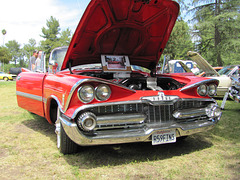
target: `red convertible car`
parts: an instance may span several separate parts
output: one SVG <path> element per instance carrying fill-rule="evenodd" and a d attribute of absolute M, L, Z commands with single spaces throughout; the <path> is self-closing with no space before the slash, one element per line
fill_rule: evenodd
<path fill-rule="evenodd" d="M 154 145 L 176 142 L 177 138 L 186 136 L 213 128 L 220 119 L 222 113 L 215 100 L 211 98 L 216 92 L 218 80 L 201 77 L 164 74 L 156 74 L 156 66 L 173 28 L 179 12 L 179 6 L 176 2 L 169 0 L 100 0 L 92 0 L 89 4 L 81 19 L 69 46 L 55 49 L 51 52 L 49 63 L 49 69 L 35 72 L 24 69 L 22 73 L 18 75 L 16 83 L 16 90 L 18 105 L 31 112 L 46 118 L 48 122 L 56 125 L 57 146 L 63 154 L 75 153 L 79 147 L 95 145 L 142 142 L 150 142 Z M 110 66 L 109 62 L 117 60 L 120 66 Z"/>

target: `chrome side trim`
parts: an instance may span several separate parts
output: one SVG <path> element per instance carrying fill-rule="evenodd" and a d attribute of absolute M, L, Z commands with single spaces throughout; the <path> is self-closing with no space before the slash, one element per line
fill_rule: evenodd
<path fill-rule="evenodd" d="M 194 87 L 196 87 L 202 84 L 206 83 L 217 82 L 215 81 L 219 82 L 219 80 L 215 79 L 208 79 L 206 80 L 205 80 L 192 84 L 188 86 L 183 87 L 180 91 L 184 91 L 190 89 Z"/>
<path fill-rule="evenodd" d="M 16 91 L 16 95 L 22 96 L 28 98 L 39 101 L 43 101 L 43 100 L 42 96 L 39 96 L 28 93 L 20 92 L 21 91 Z"/>
<path fill-rule="evenodd" d="M 103 125 L 107 125 L 111 124 L 112 125 L 118 124 L 122 124 L 126 123 L 128 124 L 135 123 L 139 123 L 139 124 L 143 123 L 146 118 L 146 115 L 138 113 L 134 113 L 132 114 L 127 114 L 123 116 L 124 115 L 109 115 L 97 116 L 97 125 L 101 126 Z"/>
<path fill-rule="evenodd" d="M 183 110 L 175 111 L 173 114 L 174 117 L 178 119 L 191 118 L 199 116 L 203 116 L 206 115 L 206 108 L 195 109 L 193 108 L 191 109 Z"/>
<path fill-rule="evenodd" d="M 57 102 L 58 106 L 59 109 L 61 113 L 64 113 L 62 106 L 60 102 L 56 96 L 55 95 L 51 95 L 51 96 L 46 99 L 47 98 L 43 98 L 45 105 L 46 108 L 47 102 L 50 100 L 48 99 L 53 99 Z"/>
<path fill-rule="evenodd" d="M 75 83 L 73 87 L 72 87 L 70 91 L 65 105 L 64 111 L 65 113 L 68 107 L 73 94 L 78 87 L 83 83 L 89 82 L 93 82 L 104 83 L 109 85 L 109 84 L 120 87 L 121 88 L 128 90 L 132 92 L 137 92 L 134 90 L 121 85 L 105 80 L 94 79 L 88 78 L 90 79 L 82 79 Z"/>

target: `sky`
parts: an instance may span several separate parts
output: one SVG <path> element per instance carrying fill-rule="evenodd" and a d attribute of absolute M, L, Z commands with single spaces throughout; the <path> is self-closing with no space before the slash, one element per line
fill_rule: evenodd
<path fill-rule="evenodd" d="M 90 0 L 7 0 L 1 2 L 0 9 L 0 46 L 1 46 L 11 40 L 15 40 L 23 47 L 24 44 L 28 44 L 29 39 L 34 38 L 37 42 L 38 45 L 41 40 L 44 40 L 39 36 L 43 34 L 41 32 L 42 26 L 47 28 L 46 23 L 50 18 L 52 16 L 58 20 L 60 25 L 61 30 L 65 30 L 69 28 L 73 34 L 83 13 Z M 2 31 L 4 28 L 7 32 L 5 36 L 2 35 Z"/>
<path fill-rule="evenodd" d="M 60 25 L 61 30 L 66 30 L 68 27 L 73 35 L 80 19 L 84 11 L 90 0 L 5 0 L 0 3 L 0 46 L 1 46 L 11 40 L 16 40 L 23 48 L 24 44 L 29 44 L 29 39 L 33 38 L 36 40 L 38 45 L 43 38 L 41 38 L 42 32 L 42 27 L 46 27 L 46 23 L 50 18 L 52 16 L 58 20 Z M 4 37 L 2 33 L 3 28 L 8 32 Z M 190 0 L 186 0 L 187 2 Z"/>

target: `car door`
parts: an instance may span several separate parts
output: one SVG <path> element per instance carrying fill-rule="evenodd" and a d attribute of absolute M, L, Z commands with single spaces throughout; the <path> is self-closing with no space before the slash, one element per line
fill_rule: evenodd
<path fill-rule="evenodd" d="M 43 96 L 43 85 L 45 77 L 47 74 L 45 70 L 45 62 L 42 63 L 42 71 L 40 71 L 34 72 L 23 68 L 23 72 L 19 74 L 16 80 L 16 87 L 17 101 L 19 106 L 29 111 L 41 116 L 44 116 L 44 111 L 43 104 L 44 100 L 42 94 Z M 45 56 L 44 51 L 41 56 L 41 61 L 45 61 Z"/>

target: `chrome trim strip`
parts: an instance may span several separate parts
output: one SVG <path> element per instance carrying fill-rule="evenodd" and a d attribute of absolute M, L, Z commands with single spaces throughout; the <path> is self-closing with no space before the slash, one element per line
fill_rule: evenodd
<path fill-rule="evenodd" d="M 217 81 L 219 82 L 219 80 L 215 79 L 208 79 L 206 80 L 205 80 L 192 84 L 188 86 L 183 87 L 180 91 L 184 91 L 192 88 L 200 85 L 205 83 L 209 83 Z"/>
<path fill-rule="evenodd" d="M 39 96 L 28 93 L 20 92 L 21 91 L 16 91 L 16 95 L 22 96 L 28 98 L 35 100 L 40 101 L 42 102 L 43 100 L 42 96 Z"/>
<path fill-rule="evenodd" d="M 194 109 L 193 107 L 192 109 L 182 110 L 175 111 L 173 114 L 173 116 L 177 119 L 191 118 L 201 116 L 206 115 L 206 108 Z"/>
<path fill-rule="evenodd" d="M 119 124 L 123 124 L 128 123 L 126 124 L 137 123 L 143 123 L 146 118 L 146 115 L 139 113 L 134 113 L 132 114 L 127 114 L 123 116 L 124 115 L 109 115 L 97 116 L 97 125 L 101 126 L 102 125 L 107 125 L 111 124 L 112 125 Z"/>
<path fill-rule="evenodd" d="M 64 111 L 65 113 L 68 107 L 73 94 L 78 87 L 83 83 L 90 82 L 95 82 L 109 84 L 114 85 L 127 90 L 134 92 L 137 92 L 134 90 L 121 85 L 105 80 L 102 80 L 89 78 L 87 79 L 82 79 L 75 83 L 73 87 L 72 87 L 70 91 L 65 105 Z"/>
<path fill-rule="evenodd" d="M 56 96 L 55 95 L 51 95 L 51 96 L 46 99 L 47 98 L 43 98 L 45 104 L 45 108 L 47 104 L 45 103 L 47 103 L 49 99 L 53 99 L 57 102 L 58 106 L 59 109 L 61 113 L 65 113 L 64 112 L 62 108 L 62 106 L 60 102 Z"/>

